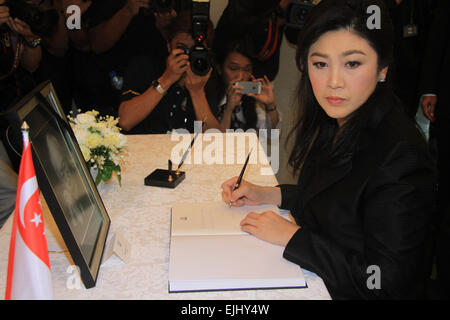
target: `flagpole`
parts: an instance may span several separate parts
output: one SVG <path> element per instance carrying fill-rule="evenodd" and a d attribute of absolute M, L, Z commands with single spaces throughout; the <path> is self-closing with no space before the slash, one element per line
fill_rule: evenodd
<path fill-rule="evenodd" d="M 24 146 L 25 149 L 28 144 L 29 140 L 29 132 L 30 128 L 25 120 L 22 124 L 21 129 L 23 138 Z"/>

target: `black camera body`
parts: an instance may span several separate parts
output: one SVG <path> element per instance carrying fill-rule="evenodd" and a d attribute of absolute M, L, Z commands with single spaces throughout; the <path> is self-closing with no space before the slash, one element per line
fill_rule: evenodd
<path fill-rule="evenodd" d="M 291 0 L 291 1 L 286 9 L 286 15 L 285 13 L 286 20 L 284 32 L 286 38 L 288 42 L 292 44 L 297 45 L 299 35 L 302 28 L 304 27 L 307 16 L 311 10 L 315 5 L 312 1 L 304 0 Z"/>
<path fill-rule="evenodd" d="M 13 19 L 17 18 L 23 21 L 29 25 L 32 32 L 36 35 L 43 37 L 50 37 L 54 28 L 57 24 L 59 19 L 57 11 L 55 9 L 43 10 L 38 6 L 26 0 L 6 0 L 4 4 L 6 6 L 9 8 L 10 15 Z"/>
<path fill-rule="evenodd" d="M 185 54 L 189 56 L 189 60 L 192 72 L 197 75 L 202 76 L 206 75 L 214 64 L 214 59 L 212 54 L 207 48 L 202 45 L 195 45 L 190 48 L 182 48 Z"/>
<path fill-rule="evenodd" d="M 308 12 L 316 5 L 312 1 L 304 0 L 292 0 L 287 7 L 286 12 L 286 26 L 298 29 L 302 29 L 304 25 Z"/>
<path fill-rule="evenodd" d="M 210 13 L 210 1 L 199 1 L 193 0 L 191 13 L 192 15 L 192 36 L 194 40 L 194 46 L 185 52 L 189 57 L 191 68 L 194 74 L 201 76 L 206 75 L 213 66 L 213 55 L 204 44 L 207 38 L 208 29 Z"/>

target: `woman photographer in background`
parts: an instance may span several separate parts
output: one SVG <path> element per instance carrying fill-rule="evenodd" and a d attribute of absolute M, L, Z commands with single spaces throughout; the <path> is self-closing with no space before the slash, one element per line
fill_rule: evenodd
<path fill-rule="evenodd" d="M 230 129 L 242 129 L 246 130 L 250 128 L 257 129 L 269 129 L 274 128 L 278 125 L 280 117 L 276 105 L 272 86 L 267 76 L 256 80 L 252 74 L 253 70 L 252 60 L 246 53 L 243 42 L 237 40 L 230 42 L 223 51 L 216 52 L 217 71 L 220 77 L 219 98 L 220 96 L 218 120 L 221 122 L 222 130 Z M 243 87 L 235 83 L 241 81 L 261 82 L 261 90 L 260 94 L 255 94 L 251 93 L 244 95 L 242 92 Z"/>

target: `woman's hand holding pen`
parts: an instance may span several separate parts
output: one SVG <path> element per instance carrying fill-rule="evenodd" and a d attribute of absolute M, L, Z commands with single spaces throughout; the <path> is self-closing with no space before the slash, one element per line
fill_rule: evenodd
<path fill-rule="evenodd" d="M 225 181 L 222 185 L 222 197 L 224 202 L 229 203 L 234 206 L 240 207 L 244 205 L 258 205 L 263 203 L 264 199 L 264 187 L 258 186 L 243 180 L 242 181 L 238 189 L 234 190 L 234 188 L 238 180 L 238 176 Z"/>
<path fill-rule="evenodd" d="M 253 205 L 266 204 L 281 205 L 281 192 L 279 188 L 275 187 L 268 187 L 256 185 L 249 182 L 245 180 L 242 180 L 239 188 L 235 190 L 234 189 L 239 177 L 234 177 L 222 183 L 222 197 L 224 202 L 230 203 L 235 206 L 239 207 L 245 205 Z"/>
<path fill-rule="evenodd" d="M 272 211 L 268 211 L 260 214 L 252 212 L 247 215 L 240 223 L 242 231 L 247 232 L 262 240 L 272 243 L 284 246 L 287 244 L 293 235 L 300 227 L 294 223 L 287 220 Z M 238 180 L 238 176 L 225 181 L 222 185 L 222 197 L 224 201 L 238 207 L 245 205 L 255 205 L 266 204 L 281 205 L 281 190 L 277 187 L 270 187 L 258 186 L 242 179 L 239 189 L 234 190 L 234 186 Z"/>

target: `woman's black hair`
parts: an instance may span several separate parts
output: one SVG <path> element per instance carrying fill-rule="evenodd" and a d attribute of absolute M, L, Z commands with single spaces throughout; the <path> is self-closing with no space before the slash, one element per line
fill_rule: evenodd
<path fill-rule="evenodd" d="M 296 59 L 298 68 L 301 72 L 301 77 L 298 89 L 298 95 L 299 119 L 289 136 L 295 135 L 296 139 L 289 160 L 290 165 L 294 168 L 295 173 L 299 172 L 307 157 L 313 161 L 328 161 L 332 164 L 338 165 L 352 155 L 358 139 L 361 126 L 368 114 L 379 90 L 379 87 L 385 84 L 378 84 L 373 94 L 354 114 L 340 129 L 335 119 L 330 118 L 320 106 L 314 95 L 308 75 L 308 55 L 310 47 L 324 34 L 329 31 L 348 30 L 364 38 L 377 54 L 379 71 L 391 64 L 393 57 L 393 29 L 388 10 L 382 0 L 323 0 L 310 11 L 304 26 L 299 35 Z M 367 9 L 375 4 L 381 25 L 372 24 L 370 19 L 374 13 Z"/>

